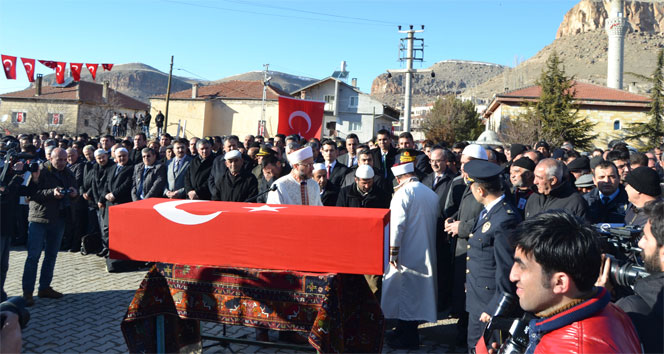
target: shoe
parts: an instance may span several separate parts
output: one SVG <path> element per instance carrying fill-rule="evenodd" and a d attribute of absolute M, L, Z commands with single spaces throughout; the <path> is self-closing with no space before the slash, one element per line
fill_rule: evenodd
<path fill-rule="evenodd" d="M 82 255 L 84 256 L 90 254 L 83 248 L 82 247 L 80 251 L 81 255 Z"/>
<path fill-rule="evenodd" d="M 399 335 L 401 336 L 394 336 L 386 338 L 385 342 L 393 349 L 419 349 L 419 335 L 413 336 Z"/>
<path fill-rule="evenodd" d="M 73 253 L 77 253 L 81 251 L 80 247 L 78 248 L 71 248 L 67 251 Z"/>
<path fill-rule="evenodd" d="M 23 297 L 25 301 L 27 307 L 29 307 L 33 306 L 35 302 L 33 297 L 32 293 L 23 292 Z"/>
<path fill-rule="evenodd" d="M 63 297 L 63 294 L 54 290 L 53 288 L 49 287 L 50 288 L 43 289 L 38 291 L 38 297 L 43 298 L 47 298 L 58 299 Z"/>
<path fill-rule="evenodd" d="M 269 337 L 268 330 L 263 328 L 256 328 L 256 341 L 267 342 L 271 341 L 270 340 Z"/>
<path fill-rule="evenodd" d="M 96 254 L 99 257 L 104 257 L 108 256 L 109 252 L 109 250 L 108 249 L 104 249 L 102 250 Z"/>
<path fill-rule="evenodd" d="M 279 340 L 293 344 L 303 345 L 308 344 L 308 338 L 299 333 L 294 331 L 280 331 L 279 334 Z"/>

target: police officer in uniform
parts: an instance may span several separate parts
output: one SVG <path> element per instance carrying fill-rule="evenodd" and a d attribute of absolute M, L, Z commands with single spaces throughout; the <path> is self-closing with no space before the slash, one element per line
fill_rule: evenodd
<path fill-rule="evenodd" d="M 469 314 L 467 343 L 469 351 L 473 351 L 476 343 L 481 337 L 486 324 L 490 318 L 489 314 L 494 312 L 503 292 L 515 294 L 514 284 L 510 282 L 509 275 L 513 262 L 514 251 L 510 241 L 511 232 L 521 220 L 520 216 L 504 193 L 500 177 L 502 167 L 490 162 L 481 160 L 473 160 L 465 164 L 464 169 L 468 176 L 467 181 L 474 198 L 484 206 L 469 236 L 467 248 L 466 269 L 466 310 Z"/>

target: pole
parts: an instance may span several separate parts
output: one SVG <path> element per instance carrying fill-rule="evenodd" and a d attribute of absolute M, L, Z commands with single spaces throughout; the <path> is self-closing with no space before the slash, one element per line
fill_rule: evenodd
<path fill-rule="evenodd" d="M 171 56 L 170 70 L 169 73 L 167 89 L 166 104 L 165 110 L 164 127 L 164 133 L 168 132 L 167 131 L 168 123 L 168 113 L 170 96 L 171 84 L 172 77 L 173 63 L 174 56 Z"/>
<path fill-rule="evenodd" d="M 414 30 L 409 30 L 407 38 L 407 47 L 406 70 L 406 82 L 405 87 L 404 110 L 404 123 L 403 132 L 410 132 L 411 122 L 411 107 L 412 88 L 411 86 L 412 82 L 413 52 L 413 48 Z"/>
<path fill-rule="evenodd" d="M 266 95 L 267 87 L 271 78 L 268 77 L 269 64 L 264 64 L 264 73 L 262 99 L 262 108 L 260 121 L 258 123 L 258 135 L 267 135 L 264 127 L 265 123 L 266 107 Z M 260 128 L 263 127 L 263 129 Z"/>

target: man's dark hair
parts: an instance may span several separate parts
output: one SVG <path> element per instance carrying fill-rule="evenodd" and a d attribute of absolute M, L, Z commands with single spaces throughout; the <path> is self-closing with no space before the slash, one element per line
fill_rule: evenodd
<path fill-rule="evenodd" d="M 399 134 L 399 139 L 404 138 L 408 139 L 412 141 L 414 140 L 413 137 L 413 135 L 409 132 L 403 132 Z"/>
<path fill-rule="evenodd" d="M 371 155 L 371 150 L 367 147 L 362 149 L 361 149 L 359 153 L 358 152 L 358 156 L 363 155 Z"/>
<path fill-rule="evenodd" d="M 502 191 L 502 186 L 500 178 L 493 178 L 489 180 L 480 180 L 473 182 L 475 183 L 480 187 L 492 195 L 499 195 Z"/>
<path fill-rule="evenodd" d="M 601 154 L 605 153 L 604 152 L 601 148 L 596 148 L 592 150 L 592 153 L 597 152 L 599 152 Z"/>
<path fill-rule="evenodd" d="M 351 133 L 346 136 L 346 140 L 349 139 L 354 139 L 358 141 L 359 143 L 359 139 L 358 137 L 355 133 Z"/>
<path fill-rule="evenodd" d="M 103 137 L 108 139 L 112 141 L 113 142 L 115 142 L 115 137 L 113 135 L 107 134 L 108 135 L 104 135 Z"/>
<path fill-rule="evenodd" d="M 324 140 L 323 141 L 321 147 L 325 145 L 329 145 L 334 147 L 335 151 L 337 148 L 337 146 L 335 141 L 331 139 L 326 139 Z"/>
<path fill-rule="evenodd" d="M 147 147 L 146 147 L 141 150 L 141 154 L 146 153 L 148 153 L 152 155 L 157 155 L 156 151 L 154 149 Z"/>
<path fill-rule="evenodd" d="M 656 241 L 658 247 L 664 246 L 664 218 L 661 216 L 664 215 L 664 201 L 660 200 L 656 200 L 648 202 L 644 205 L 644 210 L 645 214 L 650 222 L 651 226 L 651 232 Z"/>
<path fill-rule="evenodd" d="M 613 162 L 613 161 L 620 160 L 628 161 L 630 160 L 630 156 L 628 151 L 624 150 L 613 150 L 608 153 L 607 152 L 606 160 Z"/>
<path fill-rule="evenodd" d="M 452 148 L 456 149 L 460 149 L 463 150 L 468 144 L 466 142 L 462 141 L 458 142 L 455 142 L 452 147 Z"/>
<path fill-rule="evenodd" d="M 285 141 L 286 137 L 284 134 L 275 134 L 277 135 L 274 137 L 278 137 Z"/>
<path fill-rule="evenodd" d="M 268 155 L 264 156 L 261 162 L 262 169 L 269 165 L 276 165 L 280 162 L 279 161 L 276 156 L 272 155 Z"/>
<path fill-rule="evenodd" d="M 147 140 L 146 134 L 142 132 L 137 132 L 139 133 L 134 134 L 134 136 L 141 136 L 143 140 L 144 140 L 148 141 Z"/>
<path fill-rule="evenodd" d="M 386 135 L 390 138 L 391 138 L 391 134 L 390 131 L 389 131 L 385 129 L 380 129 L 377 133 L 377 135 Z"/>
<path fill-rule="evenodd" d="M 595 170 L 598 168 L 605 169 L 611 167 L 612 167 L 617 177 L 618 176 L 619 176 L 617 168 L 614 163 L 610 161 L 603 160 L 599 162 L 592 171 L 593 177 L 595 174 Z"/>
<path fill-rule="evenodd" d="M 648 157 L 643 153 L 638 152 L 630 155 L 630 165 L 648 166 Z"/>
<path fill-rule="evenodd" d="M 549 211 L 525 220 L 515 229 L 515 246 L 527 255 L 534 257 L 535 261 L 541 265 L 546 279 L 550 279 L 554 272 L 563 272 L 571 277 L 579 291 L 585 292 L 592 289 L 598 277 L 601 263 L 601 252 L 597 234 L 591 227 L 586 225 L 571 215 L 563 211 Z"/>
<path fill-rule="evenodd" d="M 134 145 L 132 141 L 127 139 L 126 139 L 121 142 L 121 145 L 129 150 L 133 148 Z"/>

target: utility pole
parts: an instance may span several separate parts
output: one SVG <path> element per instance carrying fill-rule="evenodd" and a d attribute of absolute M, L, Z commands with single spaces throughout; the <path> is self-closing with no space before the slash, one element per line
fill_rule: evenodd
<path fill-rule="evenodd" d="M 271 79 L 268 75 L 269 71 L 269 64 L 263 64 L 264 70 L 263 86 L 262 101 L 262 105 L 261 118 L 258 125 L 258 135 L 265 136 L 265 129 L 266 123 L 265 119 L 266 109 L 266 100 L 267 88 Z"/>
<path fill-rule="evenodd" d="M 164 124 L 164 128 L 163 132 L 165 133 L 167 132 L 168 120 L 168 113 L 170 96 L 171 84 L 172 77 L 173 63 L 174 56 L 171 56 L 171 59 L 170 68 L 168 80 L 166 102 L 165 113 Z"/>
<path fill-rule="evenodd" d="M 419 33 L 424 31 L 424 25 L 421 26 L 421 30 L 414 30 L 411 24 L 408 30 L 401 30 L 402 26 L 398 26 L 399 33 L 407 33 L 407 38 L 401 38 L 399 60 L 406 63 L 406 69 L 388 70 L 388 78 L 395 73 L 404 73 L 406 76 L 404 99 L 404 109 L 403 113 L 404 121 L 404 125 L 402 131 L 406 132 L 410 132 L 411 128 L 411 110 L 412 88 L 412 75 L 415 73 L 425 73 L 430 72 L 433 78 L 435 75 L 431 69 L 413 69 L 413 61 L 423 62 L 423 38 L 416 38 L 414 33 Z"/>

